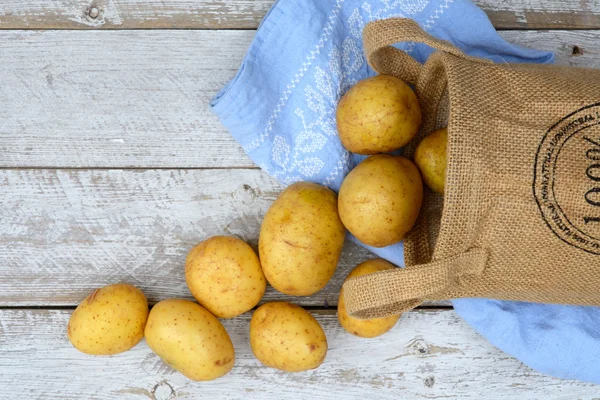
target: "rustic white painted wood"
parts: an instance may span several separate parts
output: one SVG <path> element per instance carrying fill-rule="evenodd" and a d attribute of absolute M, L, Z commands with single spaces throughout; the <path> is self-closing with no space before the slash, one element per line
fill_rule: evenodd
<path fill-rule="evenodd" d="M 232 28 L 241 29 L 256 28 L 274 0 L 183 0 L 179 1 L 137 0 L 119 1 L 111 0 L 4 0 L 0 6 L 0 28 L 24 29 L 101 29 L 174 28 L 208 28 L 216 29 Z M 546 29 L 569 28 L 596 28 L 600 26 L 600 3 L 596 0 L 526 0 L 475 0 L 475 3 L 484 9 L 496 27 L 501 29 L 512 28 Z"/>
<path fill-rule="evenodd" d="M 3 0 L 0 4 L 0 31 L 0 48 L 0 169 L 0 187 L 0 389 L 2 399 L 137 398 L 164 399 L 229 398 L 268 399 L 297 398 L 382 398 L 600 399 L 600 386 L 552 378 L 538 374 L 490 346 L 450 310 L 419 310 L 406 313 L 392 332 L 380 338 L 361 341 L 339 328 L 333 309 L 314 311 L 329 337 L 330 353 L 319 370 L 289 375 L 263 367 L 253 358 L 248 345 L 248 315 L 224 322 L 236 347 L 237 365 L 230 375 L 213 383 L 192 383 L 166 366 L 142 343 L 129 352 L 111 357 L 90 357 L 73 350 L 64 333 L 70 310 L 1 309 L 8 306 L 74 306 L 95 287 L 124 280 L 142 288 L 151 302 L 170 297 L 190 298 L 182 273 L 186 252 L 201 239 L 216 234 L 233 234 L 256 245 L 261 218 L 281 187 L 255 167 L 208 109 L 208 100 L 234 75 L 255 32 L 251 31 L 33 31 L 37 29 L 126 29 L 149 28 L 254 29 L 274 0 L 56 0 Z M 600 28 L 600 4 L 598 0 L 476 0 L 498 29 Z M 598 31 L 504 31 L 500 33 L 511 42 L 554 51 L 560 64 L 600 67 Z M 372 255 L 355 245 L 347 244 L 335 277 L 325 289 L 310 298 L 290 298 L 299 304 L 322 307 L 335 305 L 342 280 L 353 266 Z M 269 288 L 264 301 L 286 298 Z"/>
<path fill-rule="evenodd" d="M 576 0 L 572 1 L 552 0 L 476 0 L 473 2 L 485 11 L 494 25 L 498 29 L 597 29 L 600 24 L 600 0 Z"/>
<path fill-rule="evenodd" d="M 0 31 L 0 53 L 3 57 L 0 67 L 0 166 L 92 166 L 115 167 L 147 166 L 174 167 L 249 167 L 253 165 L 208 108 L 209 99 L 234 75 L 253 36 L 251 32 L 203 31 Z"/>
<path fill-rule="evenodd" d="M 192 382 L 165 365 L 143 342 L 130 351 L 109 357 L 95 357 L 80 353 L 71 346 L 66 336 L 66 325 L 71 311 L 66 310 L 0 310 L 0 388 L 4 388 L 2 399 L 141 399 L 297 399 L 486 399 L 543 400 L 592 399 L 600 397 L 600 386 L 579 382 L 556 379 L 536 373 L 509 356 L 497 350 L 478 335 L 451 311 L 415 311 L 404 314 L 394 329 L 381 337 L 367 340 L 354 337 L 341 329 L 334 312 L 312 312 L 324 328 L 328 340 L 329 350 L 324 364 L 316 370 L 291 374 L 264 367 L 253 356 L 249 346 L 248 327 L 250 315 L 246 314 L 236 319 L 223 321 L 236 348 L 236 365 L 229 375 L 211 382 Z"/>
<path fill-rule="evenodd" d="M 592 30 L 588 31 L 569 31 L 562 30 L 558 31 L 503 31 L 499 32 L 500 36 L 512 43 L 518 44 L 527 47 L 550 51 L 554 52 L 556 56 L 556 64 L 590 68 L 600 68 L 600 43 L 598 39 L 600 36 L 600 32 Z M 598 8 L 600 11 L 600 4 Z"/>
<path fill-rule="evenodd" d="M 253 36 L 252 31 L 0 31 L 0 128 L 0 167 L 172 167 L 176 168 L 215 167 L 250 167 L 254 165 L 207 107 L 209 100 L 235 73 Z M 557 51 L 558 63 L 585 66 L 600 66 L 600 45 L 595 31 L 506 31 L 501 34 L 511 41 L 522 45 Z M 578 46 L 579 52 L 573 56 L 573 46 Z"/>
<path fill-rule="evenodd" d="M 184 278 L 185 256 L 194 245 L 207 237 L 218 234 L 235 235 L 247 241 L 256 248 L 262 217 L 280 190 L 280 186 L 264 172 L 255 170 L 0 170 L 0 306 L 49 305 L 76 305 L 95 288 L 111 283 L 125 281 L 140 287 L 152 303 L 170 297 L 190 297 Z M 292 299 L 303 304 L 316 306 L 335 305 L 341 284 L 348 272 L 361 261 L 372 257 L 369 252 L 356 245 L 347 244 L 335 277 L 325 289 L 308 298 Z M 269 287 L 265 300 L 279 299 L 286 297 Z"/>
<path fill-rule="evenodd" d="M 176 1 L 152 0 L 131 0 L 125 1 L 105 0 L 33 0 L 4 0 L 0 6 L 0 28 L 27 29 L 113 29 L 161 28 L 172 29 L 180 28 L 221 29 L 225 28 L 246 29 L 255 29 L 273 3 L 273 0 L 180 0 Z"/>

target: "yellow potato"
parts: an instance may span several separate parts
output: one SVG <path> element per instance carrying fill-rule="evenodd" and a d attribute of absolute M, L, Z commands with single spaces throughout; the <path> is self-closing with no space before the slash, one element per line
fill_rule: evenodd
<path fill-rule="evenodd" d="M 321 365 L 326 357 L 327 349 L 327 342 L 324 332 L 320 325 L 312 315 L 299 306 L 285 302 L 273 302 L 262 305 L 254 312 L 250 324 L 250 341 L 252 350 L 257 359 L 267 366 L 279 369 L 288 372 L 295 372 L 313 369 Z"/>
<path fill-rule="evenodd" d="M 340 139 L 345 148 L 352 152 L 362 154 L 372 154 L 389 152 L 400 148 L 408 143 L 416 134 L 421 124 L 421 112 L 417 97 L 409 86 L 395 76 L 379 75 L 359 82 L 354 86 L 343 96 L 338 104 L 336 115 L 337 127 Z"/>
<path fill-rule="evenodd" d="M 300 182 L 292 185 L 283 191 L 266 213 L 260 232 L 259 245 L 259 252 L 263 270 L 267 280 L 275 289 L 285 294 L 299 296 L 309 296 L 325 286 L 334 273 L 341 253 L 345 235 L 345 230 L 338 215 L 336 194 L 328 188 L 309 182 Z"/>
<path fill-rule="evenodd" d="M 377 318 L 364 320 L 355 318 L 348 315 L 344 300 L 344 292 L 342 287 L 339 297 L 338 304 L 338 318 L 340 323 L 345 330 L 357 336 L 367 338 L 371 338 L 379 336 L 387 332 L 396 324 L 401 315 L 395 315 L 383 318 Z M 366 275 L 377 272 L 396 268 L 394 265 L 382 259 L 373 259 L 364 262 L 355 267 L 346 278 L 346 281 L 351 278 Z"/>
<path fill-rule="evenodd" d="M 233 318 L 253 308 L 261 300 L 266 288 L 266 281 L 258 257 L 252 248 L 242 240 L 233 237 L 221 236 L 216 236 L 203 241 L 192 249 L 187 257 L 185 269 L 186 282 L 191 293 L 202 306 L 219 318 Z"/>
<path fill-rule="evenodd" d="M 216 379 L 228 373 L 234 367 L 235 355 L 234 348 L 229 336 L 221 322 L 203 307 L 190 301 L 178 299 L 168 299 L 160 302 L 153 307 L 150 313 L 145 331 L 145 336 L 149 347 L 166 363 L 190 379 L 196 381 L 207 381 Z"/>
<path fill-rule="evenodd" d="M 374 247 L 384 247 L 401 241 L 414 224 L 417 218 L 422 202 L 423 190 L 421 178 L 417 167 L 410 161 L 403 157 L 388 155 L 376 155 L 367 158 L 348 174 L 342 184 L 339 193 L 339 212 L 341 220 L 347 229 L 361 242 Z"/>
<path fill-rule="evenodd" d="M 120 283 L 106 286 L 96 290 L 80 303 L 73 313 L 68 323 L 67 331 L 68 337 L 74 347 L 85 353 L 95 355 L 110 355 L 119 353 L 130 349 L 140 342 L 144 335 L 144 329 L 148 315 L 148 303 L 143 293 L 137 288 L 128 284 Z"/>
<path fill-rule="evenodd" d="M 414 157 L 414 161 L 419 168 L 424 182 L 433 190 L 438 193 L 444 194 L 445 177 L 447 160 L 447 128 L 442 128 L 430 134 L 421 140 L 415 150 Z"/>

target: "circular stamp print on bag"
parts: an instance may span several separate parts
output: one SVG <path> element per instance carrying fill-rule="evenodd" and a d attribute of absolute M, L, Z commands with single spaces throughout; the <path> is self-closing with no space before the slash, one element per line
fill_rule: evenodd
<path fill-rule="evenodd" d="M 582 108 L 564 117 L 548 130 L 538 147 L 535 162 L 533 192 L 542 216 L 549 228 L 564 242 L 593 254 L 600 254 L 600 102 Z"/>

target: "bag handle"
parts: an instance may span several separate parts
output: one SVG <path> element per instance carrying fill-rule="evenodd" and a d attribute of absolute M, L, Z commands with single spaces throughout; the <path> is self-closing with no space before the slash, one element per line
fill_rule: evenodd
<path fill-rule="evenodd" d="M 380 318 L 402 313 L 415 307 L 423 301 L 428 296 L 443 292 L 456 287 L 460 284 L 460 278 L 464 276 L 482 274 L 488 259 L 488 253 L 486 249 L 476 248 L 452 258 L 429 263 L 388 270 L 349 279 L 343 286 L 345 304 L 348 312 L 351 316 L 362 319 Z"/>
<path fill-rule="evenodd" d="M 368 23 L 363 30 L 363 47 L 369 65 L 378 73 L 395 76 L 412 85 L 416 85 L 422 65 L 403 51 L 390 45 L 402 42 L 417 42 L 426 44 L 438 50 L 461 57 L 472 58 L 467 56 L 459 49 L 447 41 L 435 38 L 426 32 L 413 20 L 404 18 L 389 18 Z"/>

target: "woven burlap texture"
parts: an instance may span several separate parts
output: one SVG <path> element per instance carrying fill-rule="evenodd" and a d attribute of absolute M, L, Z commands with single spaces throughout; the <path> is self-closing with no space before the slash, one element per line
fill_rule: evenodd
<path fill-rule="evenodd" d="M 464 55 L 449 43 L 431 37 L 411 20 L 397 18 L 372 22 L 365 27 L 363 34 L 365 53 L 370 66 L 379 73 L 393 75 L 413 85 L 420 102 L 424 119 L 420 132 L 405 150 L 405 155 L 411 159 L 416 143 L 428 133 L 448 124 L 448 160 L 444 197 L 426 190 L 419 220 L 405 239 L 405 257 L 406 267 L 351 279 L 344 284 L 345 302 L 350 314 L 359 318 L 382 317 L 407 311 L 423 301 L 471 297 L 563 304 L 600 305 L 600 250 L 595 251 L 600 235 L 600 160 L 600 128 L 592 119 L 597 112 L 595 104 L 600 103 L 600 71 L 580 68 L 524 64 L 496 64 Z M 401 42 L 421 42 L 438 49 L 423 66 L 391 44 Z M 566 126 L 562 135 L 552 136 L 561 123 Z M 536 193 L 536 179 L 544 181 Z M 586 131 L 577 132 L 575 126 L 585 126 Z M 569 127 L 569 118 L 575 118 Z"/>

